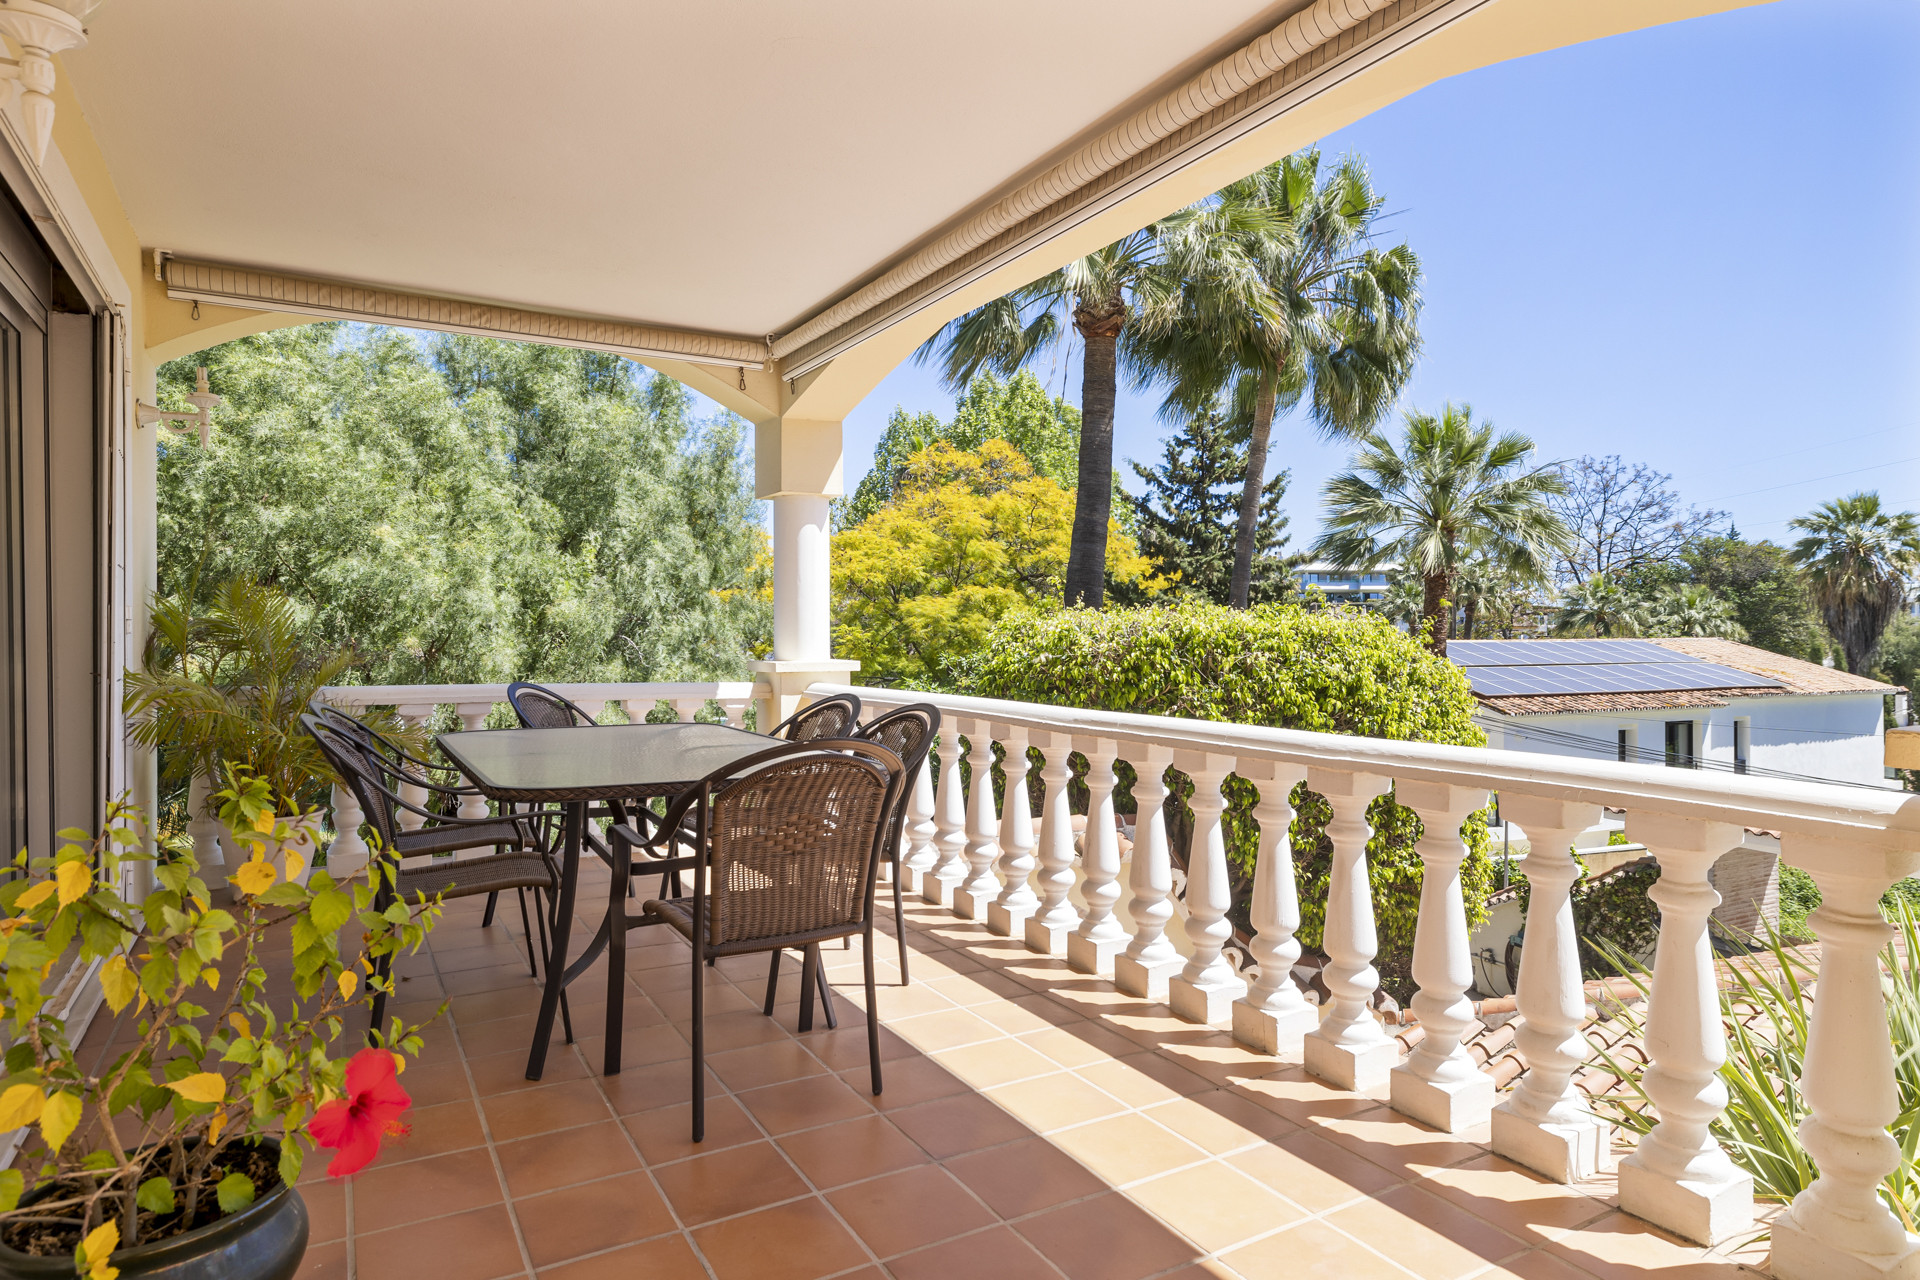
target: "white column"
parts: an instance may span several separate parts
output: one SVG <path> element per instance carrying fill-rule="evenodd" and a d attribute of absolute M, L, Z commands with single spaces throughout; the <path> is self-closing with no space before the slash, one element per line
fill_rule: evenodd
<path fill-rule="evenodd" d="M 1295 815 L 1289 798 L 1295 785 L 1305 779 L 1307 770 L 1301 766 L 1242 760 L 1237 771 L 1260 789 L 1253 815 L 1260 830 L 1250 914 L 1254 934 L 1250 948 L 1259 966 L 1249 994 L 1233 1006 L 1233 1033 L 1236 1040 L 1257 1051 L 1272 1054 L 1300 1052 L 1303 1037 L 1318 1025 L 1319 1015 L 1291 976 L 1302 949 L 1295 935 L 1301 921 L 1289 827 Z"/>
<path fill-rule="evenodd" d="M 1080 922 L 1069 898 L 1075 882 L 1073 836 L 1069 795 L 1072 773 L 1070 762 L 1073 740 L 1070 735 L 1053 733 L 1046 740 L 1042 771 L 1043 809 L 1038 851 L 1041 897 L 1035 912 L 1025 923 L 1023 934 L 1028 949 L 1042 954 L 1061 955 L 1067 950 L 1067 936 Z"/>
<path fill-rule="evenodd" d="M 1034 866 L 1035 834 L 1032 827 L 1030 798 L 1026 781 L 1030 766 L 1027 756 L 1028 731 L 1020 726 L 1009 726 L 1003 741 L 1005 749 L 1003 768 L 1005 782 L 998 841 L 1001 850 L 998 865 L 1002 888 L 987 910 L 988 930 L 1002 936 L 1024 935 L 1024 925 L 1039 903 L 1030 881 Z"/>
<path fill-rule="evenodd" d="M 934 842 L 938 832 L 932 771 L 937 767 L 936 759 L 930 752 L 916 773 L 903 837 L 908 846 L 902 857 L 903 891 L 918 893 L 938 860 L 938 850 Z"/>
<path fill-rule="evenodd" d="M 456 710 L 465 731 L 476 731 L 482 729 L 492 710 L 492 703 L 477 703 L 473 704 L 457 704 Z M 486 797 L 476 794 L 463 797 L 458 808 L 458 816 L 464 819 L 484 818 L 491 812 Z M 468 782 L 463 776 L 461 782 Z"/>
<path fill-rule="evenodd" d="M 1366 845 L 1373 834 L 1365 816 L 1369 803 L 1387 787 L 1387 780 L 1375 776 L 1315 768 L 1309 771 L 1308 787 L 1326 798 L 1333 813 L 1325 831 L 1333 846 L 1323 946 L 1329 958 L 1322 977 L 1331 995 L 1331 1010 L 1303 1041 L 1305 1069 L 1345 1090 L 1365 1091 L 1386 1085 L 1398 1055 L 1398 1044 L 1387 1035 L 1371 1007 L 1380 976 L 1370 963 L 1378 949 Z"/>
<path fill-rule="evenodd" d="M 774 630 L 772 655 L 776 660 L 795 661 L 823 660 L 830 657 L 830 619 L 831 611 L 829 498 L 824 494 L 787 493 L 772 498 L 774 581 Z"/>
<path fill-rule="evenodd" d="M 1580 873 L 1570 849 L 1576 835 L 1601 821 L 1599 805 L 1504 792 L 1500 796 L 1501 816 L 1525 829 L 1530 842 L 1525 864 L 1529 901 L 1517 987 L 1516 1043 L 1529 1068 L 1510 1095 L 1492 1114 L 1491 1143 L 1495 1153 L 1565 1184 L 1612 1169 L 1612 1126 L 1593 1113 L 1572 1078 L 1592 1052 L 1583 1030 L 1585 1007 L 1578 938 L 1569 894 Z"/>
<path fill-rule="evenodd" d="M 1181 753 L 1175 764 L 1192 778 L 1195 791 L 1190 802 L 1194 820 L 1188 856 L 1185 929 L 1192 948 L 1183 971 L 1169 982 L 1169 1002 L 1176 1016 L 1206 1025 L 1228 1021 L 1232 1004 L 1247 992 L 1247 985 L 1224 953 L 1223 946 L 1232 936 L 1232 924 L 1226 915 L 1231 906 L 1231 885 L 1222 819 L 1227 804 L 1220 788 L 1236 762 L 1232 756 L 1207 753 Z"/>
<path fill-rule="evenodd" d="M 988 907 L 1001 888 L 992 870 L 1000 851 L 998 844 L 999 815 L 995 805 L 992 774 L 993 761 L 991 723 L 982 720 L 970 722 L 968 762 L 970 767 L 966 856 L 968 875 L 954 890 L 952 910 L 962 918 L 984 921 Z"/>
<path fill-rule="evenodd" d="M 1119 745 L 1111 739 L 1077 739 L 1075 744 L 1088 760 L 1087 782 L 1089 799 L 1081 851 L 1082 882 L 1081 892 L 1087 908 L 1084 916 L 1066 942 L 1068 965 L 1077 972 L 1096 974 L 1108 973 L 1115 956 L 1128 944 L 1128 933 L 1112 911 L 1122 894 L 1118 879 L 1121 866 L 1113 800 L 1116 781 L 1113 768 Z"/>
<path fill-rule="evenodd" d="M 436 708 L 435 703 L 396 706 L 396 713 L 403 723 L 412 729 L 429 722 Z M 416 806 L 425 807 L 428 793 L 421 786 L 408 782 L 402 782 L 399 787 L 399 794 L 403 799 Z M 401 832 L 415 830 L 424 825 L 425 819 L 422 815 L 405 808 L 399 808 L 397 816 L 397 827 Z"/>
<path fill-rule="evenodd" d="M 1461 1132 L 1487 1122 L 1494 1102 L 1494 1083 L 1475 1063 L 1461 1043 L 1477 1024 L 1471 1002 L 1465 995 L 1473 980 L 1460 870 L 1467 852 L 1460 830 L 1468 816 L 1488 803 L 1486 790 L 1437 783 L 1403 782 L 1397 788 L 1396 802 L 1415 811 L 1424 826 L 1417 848 L 1424 869 L 1412 967 L 1417 990 L 1411 1004 L 1424 1031 L 1423 1040 L 1391 1074 L 1391 1108 L 1442 1131 Z"/>
<path fill-rule="evenodd" d="M 1659 1123 L 1620 1164 L 1618 1179 L 1620 1208 L 1690 1240 L 1712 1245 L 1746 1228 L 1752 1223 L 1753 1179 L 1734 1166 L 1708 1129 L 1727 1104 L 1727 1090 L 1716 1074 L 1726 1055 L 1707 919 L 1721 899 L 1707 881 L 1713 862 L 1744 839 L 1741 826 L 1628 812 L 1627 837 L 1647 846 L 1659 860 L 1662 874 L 1648 894 L 1662 913 L 1646 1016 L 1646 1039 L 1650 1062 L 1642 1085 L 1655 1106 Z"/>
<path fill-rule="evenodd" d="M 1125 952 L 1115 957 L 1115 985 L 1125 993 L 1149 1000 L 1166 1000 L 1169 978 L 1183 967 L 1182 958 L 1164 932 L 1172 913 L 1172 864 L 1163 808 L 1168 792 L 1163 776 L 1173 757 L 1172 748 L 1149 744 L 1136 760 L 1137 776 L 1133 791 L 1137 806 L 1134 847 L 1132 854 L 1130 884 L 1133 896 L 1127 907 L 1135 923 L 1134 935 Z"/>
<path fill-rule="evenodd" d="M 958 720 L 949 720 L 939 735 L 937 749 L 940 773 L 935 812 L 937 861 L 933 870 L 922 879 L 921 896 L 927 902 L 944 907 L 953 906 L 955 888 L 966 876 L 966 811 L 961 765 L 962 754 Z"/>
<path fill-rule="evenodd" d="M 1810 871 L 1822 893 L 1822 905 L 1808 917 L 1822 947 L 1800 1088 L 1810 1113 L 1800 1126 L 1798 1136 L 1818 1167 L 1818 1176 L 1773 1223 L 1771 1269 L 1780 1280 L 1913 1280 L 1920 1275 L 1920 1237 L 1907 1232 L 1876 1194 L 1884 1178 L 1898 1167 L 1902 1153 L 1887 1129 L 1901 1110 L 1878 955 L 1896 933 L 1879 911 L 1878 898 L 1895 879 L 1920 869 L 1913 854 L 1891 855 L 1842 841 L 1783 834 L 1783 858 Z"/>

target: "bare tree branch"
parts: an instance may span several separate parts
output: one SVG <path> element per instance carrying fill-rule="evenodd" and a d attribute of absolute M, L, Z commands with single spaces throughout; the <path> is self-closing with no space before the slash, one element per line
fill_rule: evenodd
<path fill-rule="evenodd" d="M 1566 492 L 1548 500 L 1575 537 L 1571 549 L 1556 568 L 1562 582 L 1583 583 L 1598 575 L 1615 576 L 1627 570 L 1672 561 L 1693 541 L 1711 534 L 1729 515 L 1723 511 L 1680 506 L 1679 496 L 1669 487 L 1672 477 L 1640 463 L 1626 465 L 1618 454 L 1600 458 L 1588 456 L 1560 465 Z"/>

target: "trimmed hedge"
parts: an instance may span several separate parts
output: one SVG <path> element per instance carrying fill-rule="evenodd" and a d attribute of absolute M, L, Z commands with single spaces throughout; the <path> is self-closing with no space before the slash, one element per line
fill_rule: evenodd
<path fill-rule="evenodd" d="M 1270 605 L 1242 611 L 1189 599 L 1155 607 L 1009 614 L 992 629 L 983 650 L 956 665 L 959 690 L 974 696 L 1405 740 L 1484 745 L 1484 734 L 1471 722 L 1475 706 L 1465 675 L 1375 614 L 1349 609 Z M 1375 800 L 1368 817 L 1376 832 L 1368 848 L 1383 979 L 1395 995 L 1405 994 L 1422 876 L 1415 844 L 1422 830 L 1418 818 L 1387 795 Z M 1323 831 L 1331 808 L 1303 785 L 1295 789 L 1293 836 L 1302 915 L 1301 939 L 1309 947 L 1321 945 L 1332 848 Z M 1251 815 L 1258 788 L 1236 776 L 1227 780 L 1227 853 L 1236 879 L 1234 922 L 1243 931 L 1259 830 Z M 1484 919 L 1484 899 L 1495 885 L 1485 813 L 1479 813 L 1462 828 L 1470 852 L 1463 869 L 1463 890 L 1471 923 Z M 1191 780 L 1169 769 L 1168 825 L 1183 859 L 1190 825 Z M 1115 799 L 1128 812 L 1130 795 Z"/>

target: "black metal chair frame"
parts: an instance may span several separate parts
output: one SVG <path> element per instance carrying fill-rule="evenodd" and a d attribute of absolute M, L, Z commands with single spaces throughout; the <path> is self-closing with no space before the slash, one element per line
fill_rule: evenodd
<path fill-rule="evenodd" d="M 873 902 L 878 869 L 904 773 L 900 758 L 878 744 L 860 739 L 828 739 L 784 744 L 727 765 L 673 799 L 654 839 L 667 847 L 669 860 L 691 872 L 690 925 L 683 929 L 680 921 L 653 909 L 664 904 L 649 901 L 639 917 L 625 914 L 623 888 L 630 882 L 633 849 L 649 846 L 641 834 L 630 827 L 615 827 L 610 834 L 615 855 L 610 900 L 607 1025 L 604 1070 L 609 1075 L 619 1071 L 623 1027 L 626 937 L 634 929 L 667 924 L 691 942 L 693 1142 L 704 1139 L 704 967 L 723 956 L 773 951 L 775 970 L 782 950 L 801 949 L 804 954 L 799 1031 L 812 1029 L 812 999 L 817 990 L 825 1003 L 829 1026 L 836 1025 L 818 949 L 823 941 L 862 935 L 871 1082 L 876 1097 L 882 1090 L 873 945 Z M 884 787 L 883 799 L 866 862 L 860 920 L 799 935 L 786 935 L 711 945 L 707 936 L 709 814 L 731 789 L 750 783 L 759 771 L 793 759 L 828 753 L 855 758 L 875 770 Z M 776 987 L 769 981 L 765 1014 L 772 1015 Z M 681 843 L 690 838 L 694 852 L 680 855 Z"/>
<path fill-rule="evenodd" d="M 797 732 L 804 730 L 807 724 L 831 709 L 843 706 L 847 707 L 847 718 L 841 732 L 829 736 L 842 739 L 853 736 L 859 721 L 862 700 L 850 693 L 841 693 L 817 700 L 800 709 L 769 731 L 769 736 L 793 742 L 805 742 L 813 739 L 795 736 Z"/>

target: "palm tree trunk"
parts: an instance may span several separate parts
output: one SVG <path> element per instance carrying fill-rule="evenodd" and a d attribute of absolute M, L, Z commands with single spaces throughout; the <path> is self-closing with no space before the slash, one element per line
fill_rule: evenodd
<path fill-rule="evenodd" d="M 1238 515 L 1234 561 L 1230 583 L 1230 606 L 1245 610 L 1250 604 L 1251 567 L 1256 546 L 1259 516 L 1271 427 L 1275 409 L 1276 393 L 1273 374 L 1263 371 L 1254 406 L 1253 419 L 1246 459 L 1246 472 Z"/>
<path fill-rule="evenodd" d="M 1461 639 L 1472 639 L 1477 619 L 1478 605 L 1478 598 L 1470 598 L 1464 606 L 1461 633 Z"/>
<path fill-rule="evenodd" d="M 1073 319 L 1084 340 L 1082 414 L 1075 511 L 1065 583 L 1065 604 L 1098 608 L 1103 606 L 1107 535 L 1111 509 L 1113 420 L 1117 385 L 1116 362 L 1117 338 L 1125 318 L 1123 310 L 1101 315 L 1077 308 Z"/>
<path fill-rule="evenodd" d="M 1449 598 L 1449 575 L 1441 573 L 1423 575 L 1423 595 L 1422 622 L 1428 626 L 1426 638 L 1427 646 L 1438 656 L 1445 657 L 1453 607 Z"/>

